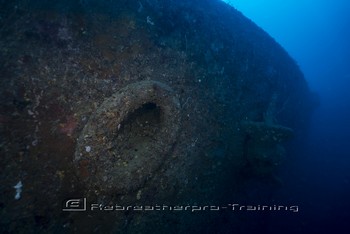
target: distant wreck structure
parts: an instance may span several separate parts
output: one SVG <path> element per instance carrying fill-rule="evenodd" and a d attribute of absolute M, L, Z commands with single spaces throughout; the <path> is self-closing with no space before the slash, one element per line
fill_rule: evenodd
<path fill-rule="evenodd" d="M 306 131 L 313 104 L 313 98 L 301 71 L 283 48 L 261 29 L 233 8 L 218 0 L 139 0 L 31 1 L 18 0 L 14 1 L 0 1 L 0 84 L 0 129 L 1 179 L 0 208 L 2 216 L 0 223 L 0 232 L 19 233 L 29 230 L 36 232 L 88 232 L 92 230 L 109 233 L 215 233 L 253 228 L 240 222 L 241 215 L 227 211 L 211 212 L 202 208 L 199 216 L 192 207 L 219 207 L 233 203 L 232 198 L 243 201 L 247 193 L 246 181 L 261 183 L 278 180 L 277 169 L 285 157 L 292 158 L 285 143 L 303 135 Z M 86 212 L 73 212 L 76 207 Z"/>

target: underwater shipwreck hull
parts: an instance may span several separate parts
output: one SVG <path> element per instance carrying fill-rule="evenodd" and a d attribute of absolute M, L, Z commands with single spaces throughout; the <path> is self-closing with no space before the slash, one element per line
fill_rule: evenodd
<path fill-rule="evenodd" d="M 71 198 L 87 198 L 88 203 L 135 205 L 163 204 L 168 205 L 218 205 L 231 203 L 233 198 L 244 198 L 244 191 L 240 190 L 246 179 L 275 178 L 275 169 L 288 154 L 283 143 L 303 133 L 311 110 L 311 95 L 302 74 L 296 64 L 280 46 L 263 31 L 234 9 L 219 1 L 212 0 L 174 1 L 139 0 L 91 1 L 62 1 L 58 4 L 47 1 L 30 1 L 2 2 L 0 38 L 1 126 L 1 228 L 8 231 L 35 230 L 65 231 L 90 230 L 125 232 L 151 231 L 155 228 L 160 232 L 171 228 L 175 232 L 199 231 L 209 219 L 218 223 L 222 222 L 223 216 L 230 217 L 230 226 L 240 225 L 237 218 L 228 213 L 195 215 L 190 212 L 175 213 L 171 212 L 62 212 L 62 201 Z M 213 230 L 220 227 L 209 227 L 204 229 Z M 13 187 L 21 181 L 22 186 Z"/>

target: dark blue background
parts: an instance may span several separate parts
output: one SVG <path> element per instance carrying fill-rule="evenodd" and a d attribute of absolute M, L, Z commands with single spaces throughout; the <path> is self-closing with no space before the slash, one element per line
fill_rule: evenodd
<path fill-rule="evenodd" d="M 269 232 L 278 233 L 282 228 L 289 233 L 350 233 L 350 13 L 350 1 L 343 0 L 226 0 L 232 5 L 270 34 L 279 43 L 284 47 L 300 66 L 311 89 L 320 95 L 320 105 L 314 112 L 309 133 L 303 141 L 307 144 L 302 148 L 296 148 L 289 155 L 288 164 L 281 171 L 285 183 L 276 196 L 276 200 L 287 202 L 297 203 L 301 206 L 299 214 L 287 217 L 276 216 L 270 224 Z"/>

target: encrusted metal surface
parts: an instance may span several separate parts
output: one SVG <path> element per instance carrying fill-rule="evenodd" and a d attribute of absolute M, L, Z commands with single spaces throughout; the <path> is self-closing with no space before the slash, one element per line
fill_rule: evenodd
<path fill-rule="evenodd" d="M 74 159 L 81 177 L 86 182 L 88 187 L 104 192 L 125 193 L 136 189 L 143 185 L 146 180 L 151 177 L 153 172 L 158 169 L 164 158 L 172 148 L 175 141 L 179 129 L 180 117 L 180 103 L 172 89 L 168 86 L 162 83 L 154 81 L 141 81 L 127 86 L 119 91 L 103 102 L 90 119 L 84 128 L 78 140 L 77 147 Z"/>
<path fill-rule="evenodd" d="M 302 135 L 311 112 L 310 93 L 302 74 L 295 63 L 281 47 L 264 32 L 238 12 L 219 0 L 149 0 L 27 1 L 21 0 L 0 2 L 0 95 L 0 173 L 1 186 L 0 193 L 0 233 L 75 233 L 225 233 L 229 230 L 245 230 L 241 221 L 245 212 L 148 212 L 130 211 L 104 212 L 100 210 L 85 212 L 62 212 L 61 204 L 72 198 L 87 198 L 87 204 L 116 205 L 219 205 L 247 199 L 251 188 L 274 177 L 282 156 L 289 157 L 287 148 L 283 151 L 284 143 L 294 131 L 296 137 Z M 255 233 L 261 226 L 255 226 L 256 230 L 243 233 Z"/>

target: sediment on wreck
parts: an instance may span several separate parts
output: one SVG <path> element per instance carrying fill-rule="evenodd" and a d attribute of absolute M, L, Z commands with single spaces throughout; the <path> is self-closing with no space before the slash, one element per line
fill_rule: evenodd
<path fill-rule="evenodd" d="M 0 231 L 19 232 L 26 230 L 57 232 L 91 231 L 135 233 L 156 230 L 166 232 L 170 227 L 175 232 L 182 233 L 206 231 L 219 232 L 227 226 L 244 229 L 240 220 L 245 214 L 203 212 L 199 215 L 184 211 L 178 213 L 168 210 L 161 212 L 103 212 L 104 207 L 112 204 L 129 205 L 222 205 L 245 198 L 247 180 L 259 181 L 261 177 L 276 178 L 276 169 L 284 157 L 291 157 L 285 144 L 292 136 L 296 139 L 305 132 L 312 107 L 312 97 L 302 73 L 291 57 L 270 37 L 261 29 L 234 9 L 217 0 L 169 1 L 144 0 L 88 1 L 2 1 L 0 35 L 0 94 L 1 152 L 2 156 L 0 206 L 3 217 Z M 99 203 L 102 208 L 84 213 L 62 212 L 62 205 L 69 198 L 88 198 L 88 204 Z M 22 186 L 21 199 L 15 199 L 16 192 L 14 188 L 20 181 Z M 219 225 L 208 226 L 208 221 Z M 156 227 L 153 220 L 159 220 Z"/>

